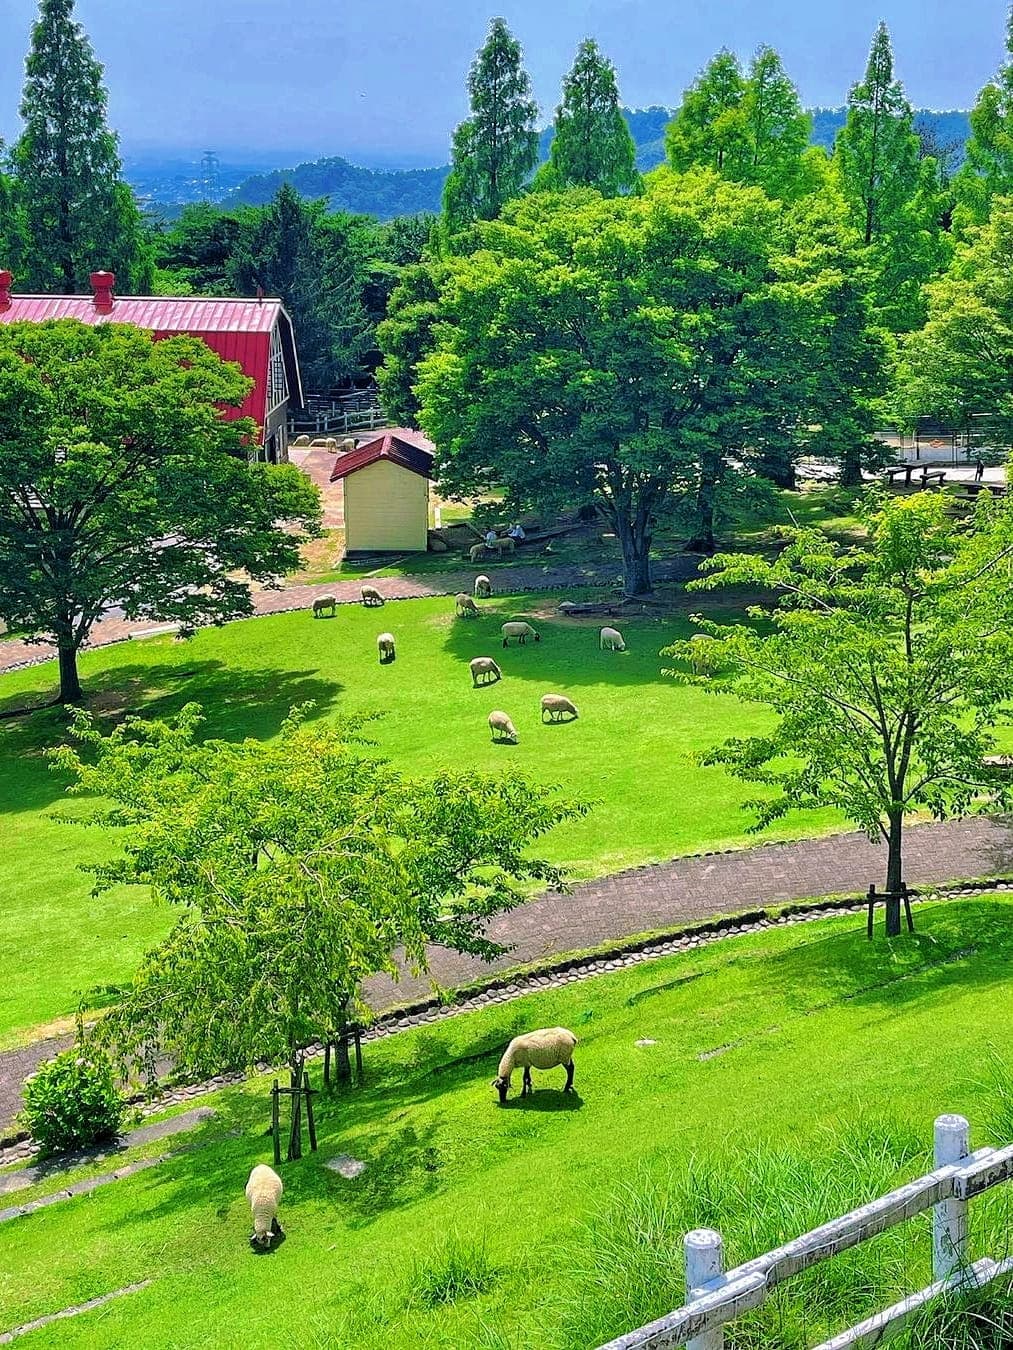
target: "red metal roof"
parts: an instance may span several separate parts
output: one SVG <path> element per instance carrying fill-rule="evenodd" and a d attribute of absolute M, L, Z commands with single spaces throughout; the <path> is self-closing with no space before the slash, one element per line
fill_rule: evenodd
<path fill-rule="evenodd" d="M 339 456 L 330 477 L 330 482 L 338 481 L 376 462 L 386 459 L 402 468 L 426 478 L 432 478 L 432 463 L 434 448 L 418 433 L 398 428 L 370 441 L 343 455 Z"/>
<path fill-rule="evenodd" d="M 237 363 L 254 384 L 240 409 L 226 408 L 226 418 L 252 417 L 261 428 L 265 421 L 271 337 L 275 325 L 281 320 L 291 398 L 299 405 L 303 398 L 289 320 L 280 301 L 207 297 L 173 297 L 115 296 L 110 308 L 97 308 L 93 295 L 10 295 L 7 308 L 0 307 L 0 323 L 71 318 L 86 324 L 124 323 L 153 332 L 156 338 L 184 335 L 199 337 L 224 360 Z"/>

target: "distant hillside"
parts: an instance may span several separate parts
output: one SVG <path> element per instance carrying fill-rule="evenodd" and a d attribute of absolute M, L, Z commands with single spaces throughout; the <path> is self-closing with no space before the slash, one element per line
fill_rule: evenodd
<path fill-rule="evenodd" d="M 226 197 L 226 204 L 262 205 L 271 199 L 283 183 L 289 183 L 306 198 L 326 198 L 331 209 L 376 215 L 381 218 L 439 210 L 443 185 L 449 170 L 447 166 L 399 171 L 365 169 L 338 157 L 330 157 L 249 177 Z M 969 129 L 967 112 L 918 110 L 915 124 L 934 154 L 945 157 L 951 173 L 962 160 Z M 645 109 L 623 111 L 637 148 L 637 164 L 644 171 L 664 161 L 664 131 L 674 111 L 658 105 Z M 813 143 L 830 148 L 845 118 L 846 109 L 813 108 Z M 553 130 L 548 126 L 540 135 L 541 159 L 547 158 Z"/>

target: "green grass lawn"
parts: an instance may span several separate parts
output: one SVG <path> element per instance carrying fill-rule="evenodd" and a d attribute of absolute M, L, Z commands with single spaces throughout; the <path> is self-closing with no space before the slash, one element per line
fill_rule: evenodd
<path fill-rule="evenodd" d="M 758 730 L 767 714 L 661 676 L 660 647 L 691 630 L 686 617 L 624 619 L 629 649 L 623 654 L 598 651 L 598 624 L 538 617 L 539 604 L 554 610 L 554 598 L 494 598 L 478 620 L 454 620 L 452 597 L 397 603 L 378 611 L 346 606 L 331 620 L 297 612 L 201 632 L 186 644 L 164 636 L 103 649 L 83 656 L 82 674 L 90 706 L 112 718 L 128 711 L 162 716 L 193 700 L 205 705 L 211 735 L 270 737 L 292 706 L 312 699 L 321 718 L 354 711 L 382 711 L 370 734 L 398 767 L 422 773 L 444 766 L 496 770 L 509 764 L 595 803 L 589 816 L 565 825 L 544 841 L 544 851 L 579 879 L 699 850 L 746 844 L 749 818 L 739 807 L 748 791 L 717 768 L 701 768 L 691 756 L 727 734 Z M 52 818 L 74 805 L 61 801 L 64 782 L 50 770 L 42 752 L 66 735 L 61 713 L 50 709 L 0 723 L 0 805 L 4 844 L 0 857 L 0 1046 L 75 1008 L 80 990 L 127 980 L 145 946 L 166 926 L 169 917 L 138 892 L 115 891 L 95 899 L 79 864 L 104 856 L 113 843 L 97 832 Z M 0 678 L 0 710 L 51 694 L 54 672 L 50 664 Z M 534 614 L 543 641 L 503 651 L 498 628 L 505 617 Z M 580 719 L 571 725 L 541 725 L 539 700 L 549 690 L 570 694 L 580 710 Z M 500 659 L 505 678 L 489 688 L 472 689 L 467 661 L 482 653 Z M 491 744 L 486 717 L 493 708 L 506 709 L 520 732 L 517 747 Z M 828 815 L 782 822 L 781 834 L 790 837 L 837 823 Z M 375 635 L 392 629 L 399 649 L 395 665 L 377 664 Z"/>
<path fill-rule="evenodd" d="M 158 1348 L 291 1346 L 507 1350 L 584 1350 L 681 1302 L 681 1234 L 703 1223 L 723 1229 L 729 1263 L 748 1258 L 927 1169 L 934 1116 L 959 1110 L 972 1120 L 974 1146 L 1013 1138 L 1010 1044 L 1013 898 L 1000 896 L 919 907 L 916 936 L 867 944 L 861 917 L 851 915 L 741 937 L 407 1033 L 366 1048 L 367 1086 L 337 1099 L 318 1098 L 321 1152 L 283 1166 L 285 1243 L 267 1257 L 252 1254 L 243 1188 L 251 1164 L 269 1158 L 263 1082 L 218 1096 L 219 1117 L 203 1129 L 209 1147 L 0 1227 L 0 1330 L 148 1278 L 150 1287 L 92 1313 L 25 1336 L 25 1346 Z M 728 1340 L 732 1350 L 799 1350 L 926 1280 L 930 1233 L 924 1217 L 790 1284 Z M 577 1032 L 575 1096 L 558 1093 L 562 1072 L 537 1076 L 534 1098 L 498 1109 L 490 1084 L 503 1043 L 520 1029 L 560 1023 Z M 999 1192 L 972 1205 L 972 1255 L 999 1255 L 1009 1241 L 1010 1197 Z M 347 1182 L 322 1166 L 340 1152 L 368 1163 L 360 1179 Z"/>

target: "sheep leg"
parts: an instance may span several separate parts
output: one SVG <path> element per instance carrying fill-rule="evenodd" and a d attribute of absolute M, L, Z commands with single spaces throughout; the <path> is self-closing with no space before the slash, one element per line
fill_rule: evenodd
<path fill-rule="evenodd" d="M 563 1091 L 567 1092 L 571 1091 L 573 1087 L 574 1071 L 574 1064 L 572 1060 L 565 1065 L 567 1073 L 566 1082 Z"/>
<path fill-rule="evenodd" d="M 530 1067 L 525 1067 L 523 1076 L 522 1091 L 522 1097 L 533 1093 L 533 1088 Z"/>

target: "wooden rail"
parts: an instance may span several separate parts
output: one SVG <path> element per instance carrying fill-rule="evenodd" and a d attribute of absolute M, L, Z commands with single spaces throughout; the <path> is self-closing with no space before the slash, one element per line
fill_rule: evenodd
<path fill-rule="evenodd" d="M 987 1258 L 969 1264 L 967 1249 L 967 1204 L 974 1196 L 1013 1178 L 1013 1144 L 1000 1150 L 985 1148 L 969 1152 L 969 1124 L 962 1116 L 944 1115 L 935 1120 L 935 1170 L 782 1246 L 724 1272 L 722 1235 L 708 1228 L 687 1233 L 684 1244 L 688 1301 L 682 1308 L 610 1342 L 601 1350 L 675 1350 L 724 1350 L 724 1326 L 746 1312 L 762 1305 L 777 1284 L 931 1208 L 933 1212 L 933 1284 L 814 1348 L 818 1350 L 858 1350 L 877 1345 L 927 1303 L 948 1292 L 979 1288 L 1013 1270 L 1013 1258 L 997 1261 Z"/>

